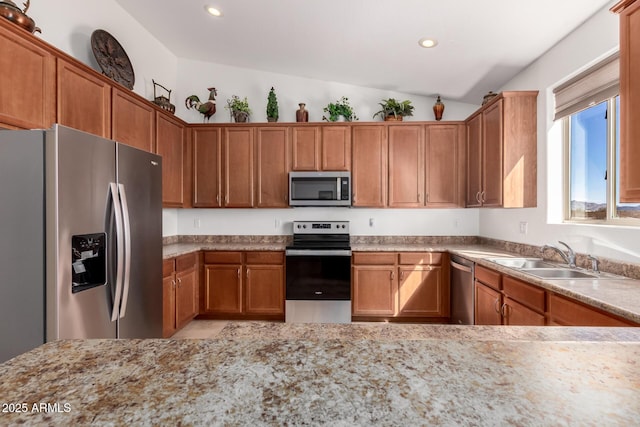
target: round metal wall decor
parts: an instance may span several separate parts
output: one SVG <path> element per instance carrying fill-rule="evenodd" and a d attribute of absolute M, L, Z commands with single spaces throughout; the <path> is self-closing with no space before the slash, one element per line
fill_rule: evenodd
<path fill-rule="evenodd" d="M 135 78 L 133 67 L 126 53 L 118 41 L 110 34 L 104 30 L 98 29 L 93 32 L 91 36 L 91 44 L 94 55 L 98 63 L 102 70 L 103 74 L 131 90 L 133 89 Z"/>

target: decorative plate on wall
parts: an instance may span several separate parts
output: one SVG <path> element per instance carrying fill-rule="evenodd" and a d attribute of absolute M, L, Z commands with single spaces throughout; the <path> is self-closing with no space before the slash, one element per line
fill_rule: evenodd
<path fill-rule="evenodd" d="M 98 29 L 93 32 L 91 36 L 91 44 L 94 55 L 98 63 L 102 70 L 103 74 L 131 90 L 133 89 L 135 78 L 133 67 L 126 53 L 118 41 L 110 34 L 104 30 Z"/>

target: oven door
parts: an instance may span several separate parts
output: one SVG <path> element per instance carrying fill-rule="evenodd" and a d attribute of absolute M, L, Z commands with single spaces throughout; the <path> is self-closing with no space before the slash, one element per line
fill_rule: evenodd
<path fill-rule="evenodd" d="M 286 300 L 345 301 L 351 300 L 351 250 L 325 250 L 287 249 L 286 254 Z"/>

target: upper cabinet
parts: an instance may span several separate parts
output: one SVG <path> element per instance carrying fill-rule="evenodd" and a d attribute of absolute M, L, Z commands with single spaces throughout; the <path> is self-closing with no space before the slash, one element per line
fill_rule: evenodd
<path fill-rule="evenodd" d="M 257 207 L 268 207 L 281 208 L 288 207 L 288 173 L 290 169 L 290 157 L 289 134 L 287 127 L 261 127 L 256 129 L 256 193 Z"/>
<path fill-rule="evenodd" d="M 228 127 L 224 129 L 223 138 L 224 178 L 224 207 L 254 207 L 254 167 L 254 127 Z"/>
<path fill-rule="evenodd" d="M 112 93 L 113 100 L 112 105 L 112 125 L 111 138 L 116 141 L 122 143 L 150 152 L 154 152 L 155 132 L 155 109 L 151 104 L 129 91 L 127 92 L 113 86 Z"/>
<path fill-rule="evenodd" d="M 537 91 L 524 91 L 520 92 L 503 92 L 475 113 L 466 121 L 467 131 L 467 184 L 466 203 L 467 207 L 503 207 L 507 208 L 526 207 L 536 207 L 537 200 Z"/>
<path fill-rule="evenodd" d="M 640 123 L 637 119 L 640 115 L 640 81 L 638 77 L 640 73 L 640 1 L 630 0 L 622 0 L 610 10 L 620 15 L 620 201 L 624 203 L 640 202 L 640 170 L 637 166 L 640 161 Z"/>
<path fill-rule="evenodd" d="M 14 29 L 15 25 L 2 18 L 0 25 L 0 68 L 2 75 L 0 82 L 0 127 L 29 129 L 38 128 L 48 128 L 55 122 L 56 76 L 56 60 L 53 54 L 47 50 L 31 35 L 20 29 Z"/>
<path fill-rule="evenodd" d="M 111 138 L 111 85 L 104 79 L 97 75 L 94 71 L 83 65 L 78 63 L 59 58 L 57 62 L 57 122 L 63 125 L 106 138 Z"/>
<path fill-rule="evenodd" d="M 408 208 L 421 206 L 424 201 L 424 190 L 423 186 L 424 178 L 424 148 L 423 144 L 424 138 L 424 127 L 420 125 L 403 125 L 389 125 L 388 130 L 389 152 L 389 181 L 388 198 L 390 207 Z"/>
<path fill-rule="evenodd" d="M 188 190 L 187 186 L 189 159 L 185 134 L 185 126 L 181 121 L 168 115 L 156 111 L 156 148 L 155 152 L 162 157 L 163 194 L 162 199 L 163 203 L 163 207 L 186 207 Z"/>
<path fill-rule="evenodd" d="M 191 139 L 193 154 L 193 206 L 204 208 L 216 208 L 222 206 L 222 138 L 223 128 L 200 125 L 190 130 Z"/>
<path fill-rule="evenodd" d="M 383 124 L 378 125 L 364 125 L 354 126 L 352 132 L 352 205 L 359 207 L 385 207 L 387 203 L 387 171 L 388 165 L 387 128 Z"/>
<path fill-rule="evenodd" d="M 426 126 L 425 135 L 425 207 L 460 207 L 465 205 L 462 200 L 465 186 L 464 174 L 464 155 L 465 129 L 462 123 L 440 123 Z"/>
<path fill-rule="evenodd" d="M 351 126 L 329 124 L 320 126 L 292 126 L 292 170 L 299 171 L 347 171 L 351 169 Z"/>

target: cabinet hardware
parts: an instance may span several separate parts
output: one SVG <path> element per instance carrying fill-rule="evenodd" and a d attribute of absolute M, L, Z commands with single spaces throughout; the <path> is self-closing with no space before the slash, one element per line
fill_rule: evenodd
<path fill-rule="evenodd" d="M 506 313 L 507 305 L 505 302 L 501 307 L 500 312 L 500 314 L 503 318 L 506 317 Z"/>
<path fill-rule="evenodd" d="M 479 190 L 476 194 L 476 201 L 479 203 L 477 204 L 481 204 L 480 195 L 480 194 Z"/>
<path fill-rule="evenodd" d="M 494 304 L 494 308 L 496 312 L 496 313 L 501 314 L 499 308 L 500 298 L 498 297 L 495 302 Z"/>
<path fill-rule="evenodd" d="M 404 280 L 404 271 L 401 271 L 400 274 L 400 279 L 401 281 Z"/>
<path fill-rule="evenodd" d="M 418 193 L 417 198 L 418 198 L 418 202 L 421 202 L 421 195 L 422 194 Z"/>
<path fill-rule="evenodd" d="M 486 192 L 483 190 L 481 193 L 481 203 L 485 203 L 486 201 Z"/>
<path fill-rule="evenodd" d="M 171 283 L 173 289 L 177 288 L 176 287 L 176 281 L 174 280 L 172 280 Z"/>
<path fill-rule="evenodd" d="M 394 271 L 391 271 L 390 278 L 390 280 L 394 280 L 395 276 L 395 275 Z"/>
<path fill-rule="evenodd" d="M 237 276 L 239 280 L 241 277 L 241 268 L 238 268 L 237 271 Z"/>

